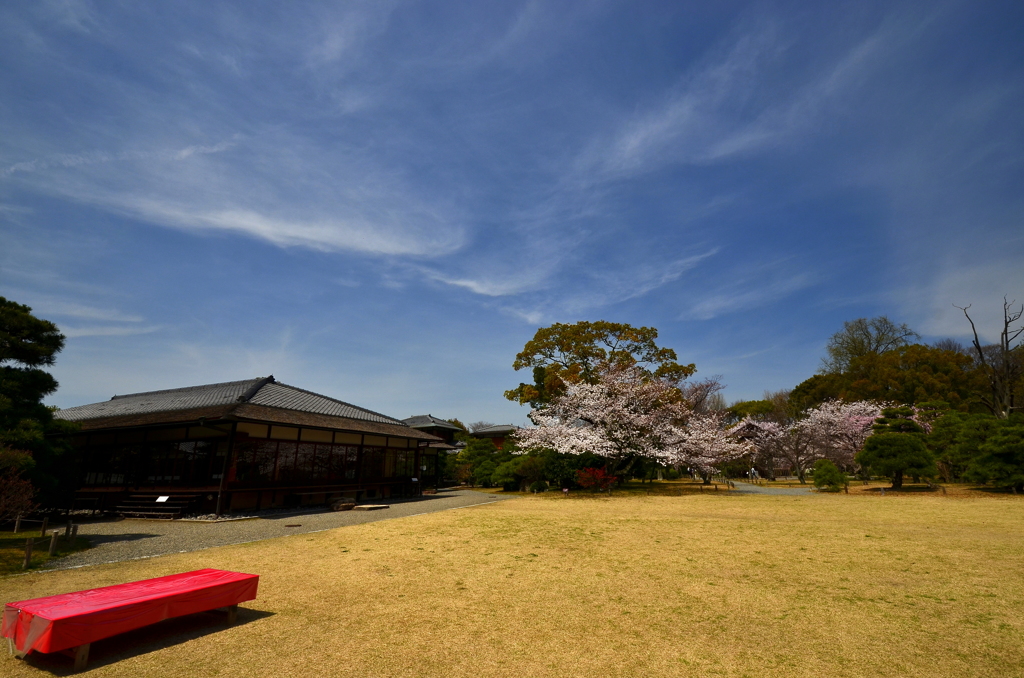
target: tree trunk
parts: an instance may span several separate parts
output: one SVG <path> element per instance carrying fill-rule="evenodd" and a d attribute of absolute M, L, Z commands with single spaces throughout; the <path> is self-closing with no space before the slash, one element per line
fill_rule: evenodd
<path fill-rule="evenodd" d="M 894 472 L 893 476 L 893 480 L 892 484 L 891 489 L 896 490 L 902 489 L 903 479 L 903 470 L 901 469 Z"/>

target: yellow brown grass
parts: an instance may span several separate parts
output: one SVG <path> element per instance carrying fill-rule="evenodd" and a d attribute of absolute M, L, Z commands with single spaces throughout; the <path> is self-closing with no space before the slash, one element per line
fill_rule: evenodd
<path fill-rule="evenodd" d="M 201 618 L 94 646 L 95 676 L 672 676 L 676 675 L 767 676 L 1024 676 L 1024 582 L 1024 501 L 950 500 L 929 495 L 897 500 L 862 495 L 752 496 L 720 495 L 646 496 L 579 501 L 542 495 L 471 508 L 141 561 L 0 579 L 3 600 L 16 600 L 206 567 L 261 573 L 260 594 L 236 627 L 223 629 Z M 0 674 L 36 677 L 41 669 L 63 672 L 61 660 L 2 661 Z"/>

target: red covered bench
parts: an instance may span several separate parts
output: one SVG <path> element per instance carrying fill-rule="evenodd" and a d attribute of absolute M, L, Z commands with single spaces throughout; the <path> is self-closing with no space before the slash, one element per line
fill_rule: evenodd
<path fill-rule="evenodd" d="M 0 635 L 7 638 L 11 652 L 21 658 L 33 651 L 47 653 L 63 651 L 74 656 L 76 670 L 85 669 L 90 643 L 168 619 L 220 608 L 228 608 L 229 623 L 235 623 L 238 603 L 256 599 L 259 576 L 213 569 L 195 571 L 124 584 L 5 604 Z"/>

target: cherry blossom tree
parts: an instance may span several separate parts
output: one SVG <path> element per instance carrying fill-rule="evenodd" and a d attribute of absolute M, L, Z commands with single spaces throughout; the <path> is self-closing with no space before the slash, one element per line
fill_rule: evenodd
<path fill-rule="evenodd" d="M 759 421 L 747 417 L 730 429 L 730 435 L 747 440 L 756 448 L 760 459 L 774 469 L 774 460 L 784 460 L 803 483 L 806 472 L 817 459 L 827 458 L 837 466 L 851 470 L 855 468 L 854 455 L 862 449 L 865 441 L 872 433 L 872 425 L 886 405 L 868 401 L 847 402 L 832 400 L 805 411 L 787 425 L 771 422 Z"/>
<path fill-rule="evenodd" d="M 706 484 L 710 482 L 711 475 L 721 469 L 722 465 L 751 452 L 755 449 L 754 445 L 747 441 L 729 434 L 723 425 L 726 414 L 722 412 L 711 411 L 693 414 L 684 427 L 676 427 L 677 435 L 671 446 L 674 463 L 694 469 L 700 474 Z"/>
<path fill-rule="evenodd" d="M 575 383 L 567 385 L 564 393 L 551 399 L 549 405 L 528 414 L 536 427 L 518 430 L 517 438 L 522 449 L 545 447 L 561 453 L 574 454 L 588 452 L 605 457 L 618 466 L 620 475 L 627 476 L 636 459 L 650 459 L 665 463 L 673 460 L 669 445 L 679 438 L 678 426 L 689 417 L 691 410 L 679 389 L 633 366 L 615 366 L 604 371 L 596 383 Z"/>
<path fill-rule="evenodd" d="M 779 449 L 788 427 L 775 421 L 771 421 L 755 419 L 748 415 L 728 430 L 728 434 L 734 438 L 745 441 L 751 447 L 753 454 L 753 463 L 761 469 L 769 479 L 774 480 L 775 476 L 776 460 L 783 458 Z"/>
<path fill-rule="evenodd" d="M 830 400 L 816 407 L 806 410 L 794 426 L 801 429 L 803 435 L 810 439 L 811 445 L 810 456 L 828 459 L 840 468 L 851 470 L 855 468 L 854 455 L 862 449 L 866 440 L 872 433 L 872 425 L 877 417 L 881 416 L 882 409 L 889 405 L 866 401 L 845 402 L 838 400 Z"/>

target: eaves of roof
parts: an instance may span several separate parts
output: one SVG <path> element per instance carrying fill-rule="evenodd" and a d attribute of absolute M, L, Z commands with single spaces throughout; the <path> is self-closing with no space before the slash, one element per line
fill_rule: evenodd
<path fill-rule="evenodd" d="M 409 438 L 433 442 L 442 440 L 435 436 L 401 424 L 394 424 L 341 417 L 252 404 L 244 403 L 238 405 L 233 414 L 234 418 L 266 422 L 315 427 Z"/>
<path fill-rule="evenodd" d="M 233 404 L 173 411 L 145 413 L 86 419 L 78 421 L 80 430 L 87 431 L 115 428 L 124 428 L 155 425 L 180 423 L 184 424 L 196 422 L 202 419 L 210 420 L 227 418 L 238 405 Z"/>

